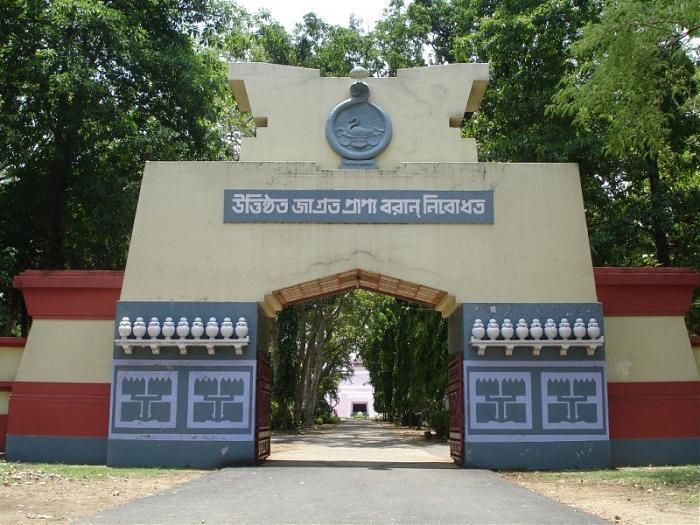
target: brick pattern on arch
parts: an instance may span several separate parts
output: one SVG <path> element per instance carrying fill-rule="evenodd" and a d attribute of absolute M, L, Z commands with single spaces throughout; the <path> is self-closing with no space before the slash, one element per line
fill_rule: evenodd
<path fill-rule="evenodd" d="M 355 289 L 364 289 L 381 293 L 412 302 L 436 307 L 448 294 L 444 291 L 376 273 L 360 269 L 356 269 L 313 280 L 276 290 L 272 293 L 282 306 L 290 305 Z"/>

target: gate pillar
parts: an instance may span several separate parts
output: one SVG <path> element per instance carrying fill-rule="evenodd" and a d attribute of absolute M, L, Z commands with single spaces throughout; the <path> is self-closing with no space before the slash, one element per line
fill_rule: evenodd
<path fill-rule="evenodd" d="M 449 437 L 450 455 L 455 463 L 462 465 L 464 461 L 464 407 L 463 374 L 463 356 L 461 352 L 450 355 L 448 366 L 448 393 L 449 415 Z"/>
<path fill-rule="evenodd" d="M 107 464 L 113 466 L 181 466 L 207 468 L 236 464 L 253 464 L 257 456 L 255 424 L 256 416 L 256 355 L 260 344 L 259 330 L 257 303 L 214 302 L 149 302 L 123 301 L 118 303 L 114 345 Z M 143 319 L 145 327 L 138 329 L 138 318 Z"/>
<path fill-rule="evenodd" d="M 456 325 L 461 319 L 463 356 L 464 414 L 464 465 L 468 467 L 504 469 L 550 469 L 606 467 L 610 465 L 610 445 L 608 429 L 607 388 L 602 309 L 598 303 L 534 303 L 463 304 L 450 320 Z"/>

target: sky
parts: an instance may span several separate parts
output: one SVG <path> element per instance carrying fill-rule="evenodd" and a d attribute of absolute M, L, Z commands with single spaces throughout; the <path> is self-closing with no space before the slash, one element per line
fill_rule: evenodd
<path fill-rule="evenodd" d="M 266 9 L 271 12 L 273 18 L 279 21 L 289 31 L 293 30 L 295 24 L 301 22 L 303 15 L 312 11 L 328 24 L 347 26 L 352 13 L 362 20 L 362 28 L 371 29 L 382 14 L 384 9 L 388 6 L 390 0 L 352 0 L 348 1 L 328 0 L 235 0 L 236 3 L 251 12 L 255 12 L 262 8 Z"/>

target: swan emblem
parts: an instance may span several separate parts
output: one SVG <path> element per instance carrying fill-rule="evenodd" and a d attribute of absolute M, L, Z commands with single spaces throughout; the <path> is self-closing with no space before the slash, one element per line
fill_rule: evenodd
<path fill-rule="evenodd" d="M 376 127 L 368 128 L 360 126 L 360 119 L 354 115 L 348 122 L 348 126 L 336 128 L 335 132 L 339 143 L 345 147 L 351 147 L 360 150 L 378 145 L 384 133 L 384 129 Z"/>

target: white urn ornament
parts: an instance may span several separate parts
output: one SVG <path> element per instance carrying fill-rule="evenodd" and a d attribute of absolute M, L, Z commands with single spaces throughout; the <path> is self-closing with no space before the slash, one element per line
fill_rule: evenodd
<path fill-rule="evenodd" d="M 574 323 L 573 330 L 574 337 L 579 340 L 586 336 L 587 330 L 582 318 L 577 318 Z"/>
<path fill-rule="evenodd" d="M 515 329 L 516 336 L 521 340 L 523 340 L 527 338 L 529 334 L 529 331 L 527 323 L 525 319 L 521 318 L 518 323 Z"/>
<path fill-rule="evenodd" d="M 142 339 L 147 332 L 147 328 L 144 321 L 142 317 L 137 317 L 134 323 L 132 328 L 134 336 L 138 339 Z"/>
<path fill-rule="evenodd" d="M 176 332 L 179 338 L 186 338 L 189 334 L 190 329 L 189 328 L 189 324 L 187 318 L 181 317 L 176 328 Z"/>
<path fill-rule="evenodd" d="M 166 317 L 162 327 L 162 332 L 163 336 L 167 339 L 171 339 L 175 333 L 176 329 L 175 325 L 171 317 Z"/>
<path fill-rule="evenodd" d="M 234 326 L 230 317 L 225 317 L 221 324 L 220 331 L 222 337 L 226 339 L 230 339 L 234 333 Z"/>
<path fill-rule="evenodd" d="M 562 318 L 559 324 L 559 334 L 562 339 L 569 339 L 572 334 L 572 330 L 567 318 Z"/>
<path fill-rule="evenodd" d="M 132 331 L 132 325 L 128 317 L 123 317 L 119 324 L 118 328 L 118 332 L 121 338 L 125 338 L 131 335 Z"/>
<path fill-rule="evenodd" d="M 161 327 L 159 321 L 157 317 L 152 317 L 148 325 L 147 331 L 150 338 L 156 338 L 160 335 L 161 331 Z"/>
<path fill-rule="evenodd" d="M 489 339 L 493 340 L 497 339 L 500 333 L 500 329 L 498 324 L 495 319 L 490 319 L 486 329 L 486 333 Z"/>
<path fill-rule="evenodd" d="M 472 335 L 475 339 L 479 340 L 483 339 L 486 333 L 486 330 L 481 319 L 476 319 L 473 325 L 472 332 L 471 330 Z"/>
<path fill-rule="evenodd" d="M 211 317 L 207 323 L 205 331 L 208 337 L 213 339 L 218 335 L 219 331 L 219 327 L 217 322 L 215 318 Z"/>
<path fill-rule="evenodd" d="M 596 319 L 591 317 L 588 324 L 587 331 L 588 336 L 592 339 L 596 339 L 600 337 L 601 331 Z"/>
<path fill-rule="evenodd" d="M 530 329 L 530 333 L 534 340 L 540 340 L 544 332 L 539 320 L 540 319 L 534 318 L 531 324 Z"/>
<path fill-rule="evenodd" d="M 551 340 L 555 338 L 557 334 L 557 327 L 552 318 L 548 318 L 544 326 L 544 333 L 547 338 Z"/>
<path fill-rule="evenodd" d="M 193 337 L 197 339 L 201 338 L 204 333 L 204 327 L 201 318 L 196 317 L 193 322 L 191 328 L 191 333 Z"/>
<path fill-rule="evenodd" d="M 235 329 L 235 334 L 239 339 L 243 339 L 247 337 L 249 330 L 247 321 L 244 317 L 240 317 L 236 324 Z"/>
<path fill-rule="evenodd" d="M 515 332 L 511 320 L 506 318 L 503 322 L 501 328 L 501 334 L 505 340 L 510 340 L 513 336 Z"/>

